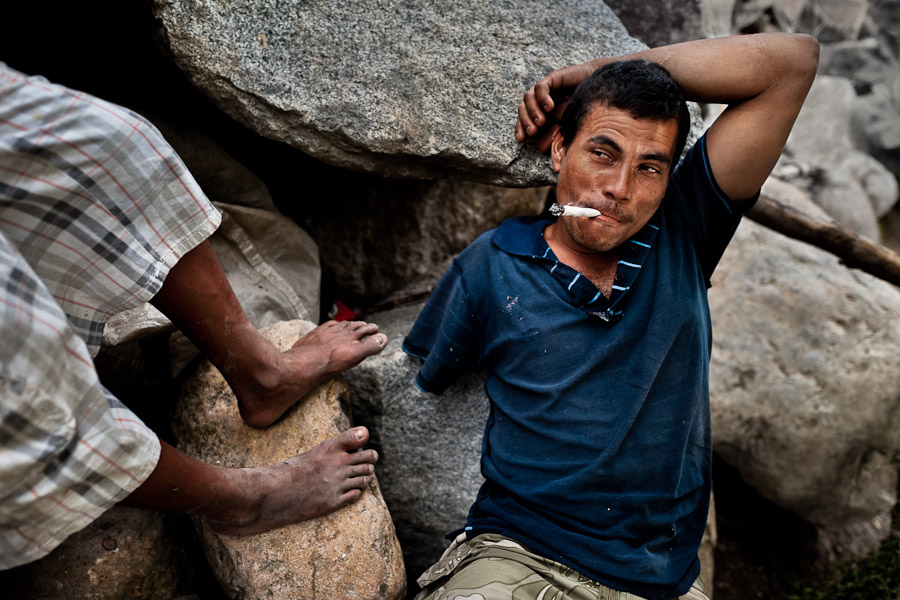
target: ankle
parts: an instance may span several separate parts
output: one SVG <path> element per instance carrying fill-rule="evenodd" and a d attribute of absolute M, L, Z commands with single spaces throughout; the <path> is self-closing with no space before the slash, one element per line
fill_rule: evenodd
<path fill-rule="evenodd" d="M 268 491 L 268 479 L 259 469 L 243 468 L 229 468 L 225 478 L 226 482 L 221 491 L 220 500 L 214 503 L 204 514 L 211 528 L 220 533 L 228 533 L 234 530 L 244 529 L 258 522 L 263 511 L 264 500 Z"/>

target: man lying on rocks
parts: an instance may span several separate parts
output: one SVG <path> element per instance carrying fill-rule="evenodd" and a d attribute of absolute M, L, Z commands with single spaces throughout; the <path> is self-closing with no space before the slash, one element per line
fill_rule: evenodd
<path fill-rule="evenodd" d="M 363 450 L 369 432 L 358 427 L 282 463 L 255 469 L 218 468 L 189 458 L 159 439 L 99 383 L 92 359 L 98 350 L 104 322 L 112 315 L 150 301 L 173 321 L 216 365 L 235 392 L 243 419 L 255 428 L 269 425 L 315 386 L 383 349 L 387 338 L 374 325 L 361 322 L 326 323 L 299 340 L 293 348 L 282 354 L 259 335 L 242 310 L 207 240 L 222 220 L 170 146 L 151 124 L 126 109 L 0 65 L 0 389 L 0 568 L 9 568 L 41 557 L 117 503 L 205 516 L 213 530 L 229 534 L 251 534 L 329 513 L 359 498 L 378 460 L 374 450 Z"/>
<path fill-rule="evenodd" d="M 711 484 L 711 450 L 708 370 L 712 340 L 707 290 L 712 272 L 736 228 L 778 158 L 816 73 L 818 42 L 804 35 L 762 34 L 676 44 L 613 59 L 603 58 L 551 72 L 526 93 L 515 124 L 518 142 L 537 135 L 539 147 L 550 150 L 558 204 L 590 209 L 575 216 L 513 218 L 479 237 L 452 263 L 403 344 L 408 353 L 424 360 L 415 381 L 423 390 L 439 394 L 464 371 L 486 369 L 491 411 L 484 434 L 481 466 L 485 481 L 469 513 L 468 521 L 442 558 L 421 577 L 419 599 L 482 598 L 704 598 L 697 553 L 706 522 Z M 677 165 L 690 126 L 686 100 L 726 103 L 728 108 Z"/>

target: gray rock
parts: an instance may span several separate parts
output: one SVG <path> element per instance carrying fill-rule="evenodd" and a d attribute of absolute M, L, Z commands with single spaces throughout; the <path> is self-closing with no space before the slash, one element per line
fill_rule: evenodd
<path fill-rule="evenodd" d="M 125 598 L 137 600 L 152 600 L 175 597 L 182 593 L 196 591 L 191 582 L 196 578 L 195 569 L 190 564 L 186 553 L 164 524 L 164 517 L 161 513 L 117 506 L 112 508 L 84 529 L 71 536 L 50 554 L 42 559 L 8 571 L 0 572 L 0 585 L 6 598 L 37 600 L 119 600 Z"/>
<path fill-rule="evenodd" d="M 791 161 L 812 167 L 812 176 L 805 184 L 815 201 L 840 223 L 873 239 L 878 240 L 877 217 L 886 213 L 897 201 L 897 183 L 885 166 L 856 148 L 856 141 L 854 109 L 859 100 L 850 81 L 842 77 L 818 76 L 815 81 L 786 144 L 786 152 L 780 163 Z"/>
<path fill-rule="evenodd" d="M 304 222 L 304 227 L 323 250 L 321 257 L 323 272 L 327 273 L 345 304 L 365 306 L 377 302 L 416 295 L 431 289 L 454 256 L 484 231 L 496 226 L 507 217 L 540 213 L 548 193 L 546 188 L 513 189 L 491 186 L 450 178 L 431 182 L 392 180 L 365 176 L 362 181 L 353 178 L 333 182 L 330 202 L 324 202 L 315 217 Z"/>
<path fill-rule="evenodd" d="M 856 89 L 863 89 L 885 79 L 895 68 L 884 54 L 883 49 L 878 40 L 872 37 L 868 37 L 860 40 L 851 40 L 826 44 L 820 44 L 819 74 L 846 78 L 852 80 Z"/>
<path fill-rule="evenodd" d="M 738 31 L 753 26 L 758 30 L 776 30 L 793 32 L 797 31 L 815 33 L 820 41 L 839 41 L 856 39 L 864 25 L 870 0 L 739 0 L 735 12 L 735 26 Z"/>
<path fill-rule="evenodd" d="M 414 580 L 439 557 L 448 543 L 444 538 L 446 534 L 464 526 L 469 509 L 483 480 L 480 471 L 481 440 L 489 409 L 481 374 L 467 376 L 438 397 L 417 390 L 413 382 L 420 362 L 408 356 L 399 347 L 421 309 L 422 304 L 414 304 L 369 316 L 390 339 L 383 353 L 368 358 L 344 375 L 351 389 L 352 411 L 360 423 L 369 427 L 380 456 L 378 475 L 385 500 L 392 514 L 410 577 Z"/>
<path fill-rule="evenodd" d="M 210 200 L 227 204 L 255 208 L 277 212 L 269 190 L 263 181 L 210 138 L 184 121 L 167 120 L 149 113 L 148 117 L 161 132 L 169 143 L 173 147 Z"/>
<path fill-rule="evenodd" d="M 800 22 L 800 18 L 804 16 L 803 31 L 819 31 L 819 35 L 822 39 L 827 40 L 833 37 L 840 39 L 850 40 L 857 39 L 865 21 L 870 4 L 869 0 L 806 0 L 802 2 L 795 0 L 776 0 L 776 4 L 786 5 L 805 5 L 803 14 L 798 16 L 794 23 Z"/>
<path fill-rule="evenodd" d="M 896 504 L 898 453 L 900 447 L 900 357 L 896 346 L 900 335 L 900 293 L 897 288 L 865 274 L 842 267 L 832 255 L 744 221 L 715 274 L 709 296 L 716 338 L 711 365 L 711 387 L 714 447 L 718 455 L 738 469 L 744 479 L 765 497 L 823 528 L 849 530 L 880 518 Z"/>
<path fill-rule="evenodd" d="M 851 139 L 851 108 L 856 100 L 856 95 L 852 83 L 846 78 L 819 75 L 815 80 L 791 132 L 786 145 L 786 151 L 793 159 L 823 168 L 830 168 L 841 161 L 846 150 L 853 147 Z"/>
<path fill-rule="evenodd" d="M 900 69 L 898 69 L 892 78 L 881 81 L 872 86 L 870 93 L 860 97 L 853 107 L 853 119 L 857 127 L 854 131 L 855 140 L 858 146 L 883 163 L 896 177 L 900 179 Z"/>
<path fill-rule="evenodd" d="M 771 198 L 780 204 L 786 206 L 795 211 L 815 220 L 826 222 L 834 222 L 833 218 L 818 205 L 814 202 L 811 196 L 804 188 L 782 180 L 774 176 L 770 176 L 764 183 L 760 193 Z"/>
<path fill-rule="evenodd" d="M 398 600 L 403 597 L 406 585 L 404 568 L 392 522 L 374 476 L 359 500 L 328 515 L 251 536 L 224 536 L 212 532 L 203 519 L 196 519 L 197 528 L 213 570 L 230 597 L 245 600 L 285 600 L 299 598 L 353 598 L 361 600 Z M 340 379 L 333 379 L 315 388 L 277 422 L 265 429 L 250 428 L 240 417 L 234 396 L 221 374 L 206 361 L 183 386 L 173 428 L 178 438 L 179 449 L 207 463 L 234 468 L 268 465 L 303 452 L 349 428 L 350 422 L 342 407 L 347 400 L 347 387 Z M 279 349 L 285 350 L 314 326 L 308 321 L 280 322 L 262 330 L 262 334 Z"/>
<path fill-rule="evenodd" d="M 841 165 L 851 177 L 860 184 L 873 209 L 876 216 L 880 218 L 886 215 L 896 204 L 900 195 L 897 178 L 879 161 L 864 152 L 858 151 L 850 151 Z"/>
<path fill-rule="evenodd" d="M 874 209 L 865 189 L 856 177 L 847 169 L 842 167 L 822 171 L 812 189 L 816 203 L 837 221 L 841 224 L 873 240 L 879 240 L 880 234 Z"/>
<path fill-rule="evenodd" d="M 606 4 L 613 10 L 625 26 L 629 33 L 651 47 L 664 45 L 697 39 L 726 36 L 732 33 L 732 14 L 736 0 L 667 0 L 660 2 L 638 2 L 627 0 L 607 0 Z"/>
<path fill-rule="evenodd" d="M 882 243 L 889 248 L 900 255 L 900 210 L 896 209 L 891 211 L 881 220 L 880 224 L 882 232 Z"/>
<path fill-rule="evenodd" d="M 885 52 L 895 60 L 900 59 L 900 0 L 870 0 L 867 28 L 874 33 Z"/>
<path fill-rule="evenodd" d="M 162 41 L 189 79 L 233 118 L 266 136 L 287 143 L 329 163 L 399 177 L 436 177 L 455 171 L 487 183 L 521 186 L 544 185 L 554 180 L 545 158 L 530 145 L 520 148 L 513 138 L 516 110 L 525 90 L 552 69 L 595 58 L 637 51 L 644 46 L 630 37 L 616 17 L 603 3 L 585 0 L 574 2 L 435 2 L 415 3 L 385 0 L 343 0 L 327 3 L 299 3 L 286 0 L 214 2 L 155 0 Z"/>

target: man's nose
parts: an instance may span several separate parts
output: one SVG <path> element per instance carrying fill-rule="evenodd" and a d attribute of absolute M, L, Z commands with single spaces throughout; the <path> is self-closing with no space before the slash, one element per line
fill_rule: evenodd
<path fill-rule="evenodd" d="M 612 199 L 619 200 L 627 200 L 630 196 L 630 192 L 633 181 L 633 175 L 629 167 L 620 163 L 615 169 L 608 173 L 608 177 L 605 178 L 603 184 L 603 191 L 606 196 Z"/>

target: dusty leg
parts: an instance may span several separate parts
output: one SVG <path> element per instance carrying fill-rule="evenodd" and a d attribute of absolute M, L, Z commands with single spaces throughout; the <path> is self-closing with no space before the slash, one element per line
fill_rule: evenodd
<path fill-rule="evenodd" d="M 383 334 L 377 334 L 377 325 L 360 322 L 329 322 L 312 331 L 287 352 L 281 353 L 262 337 L 246 317 L 209 243 L 205 241 L 184 256 L 170 271 L 161 290 L 151 302 L 177 325 L 220 371 L 234 391 L 244 421 L 253 426 L 262 427 L 273 423 L 291 406 L 317 385 L 383 349 L 387 341 Z"/>
<path fill-rule="evenodd" d="M 246 535 L 325 515 L 357 500 L 368 483 L 377 459 L 376 451 L 361 449 L 368 439 L 368 430 L 359 426 L 324 442 L 307 452 L 271 466 L 249 469 L 216 467 L 190 458 L 163 442 L 159 463 L 149 478 L 122 503 L 126 505 L 205 516 L 214 532 L 232 535 Z"/>

